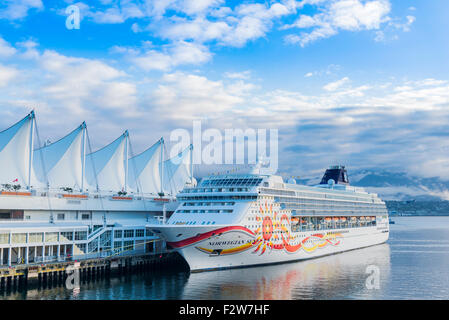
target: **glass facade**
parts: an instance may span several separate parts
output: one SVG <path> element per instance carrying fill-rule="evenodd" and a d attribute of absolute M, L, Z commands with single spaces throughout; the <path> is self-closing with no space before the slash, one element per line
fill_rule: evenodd
<path fill-rule="evenodd" d="M 262 178 L 250 177 L 243 177 L 239 178 L 229 178 L 211 179 L 207 179 L 203 181 L 201 181 L 200 185 L 201 187 L 214 186 L 255 186 L 259 185 L 262 181 Z"/>
<path fill-rule="evenodd" d="M 375 216 L 347 216 L 343 217 L 327 216 L 314 217 L 300 216 L 295 216 L 291 218 L 291 232 L 312 231 L 322 230 L 341 229 L 350 228 L 371 227 L 377 225 Z"/>

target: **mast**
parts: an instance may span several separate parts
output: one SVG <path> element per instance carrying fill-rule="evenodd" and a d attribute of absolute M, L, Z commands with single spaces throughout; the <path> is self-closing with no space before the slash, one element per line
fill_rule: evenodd
<path fill-rule="evenodd" d="M 164 140 L 162 137 L 160 140 L 161 145 L 160 158 L 161 165 L 160 168 L 160 196 L 162 197 L 164 194 L 163 185 L 163 181 L 164 163 L 163 155 L 164 153 Z"/>
<path fill-rule="evenodd" d="M 87 127 L 85 122 L 83 122 L 81 126 L 82 126 L 83 130 L 83 135 L 82 154 L 82 175 L 81 188 L 81 192 L 84 192 L 85 173 L 86 152 L 86 133 Z"/>
<path fill-rule="evenodd" d="M 125 144 L 125 184 L 124 189 L 125 193 L 127 191 L 128 175 L 128 166 L 129 148 L 129 134 L 127 129 L 124 134 L 125 136 L 126 141 Z"/>
<path fill-rule="evenodd" d="M 191 170 L 190 174 L 190 178 L 192 186 L 193 186 L 193 144 L 191 144 L 190 147 L 190 170 Z"/>
<path fill-rule="evenodd" d="M 33 147 L 34 143 L 35 117 L 34 109 L 33 111 L 31 111 L 29 115 L 31 120 L 30 136 L 29 155 L 29 159 L 28 178 L 28 185 L 27 189 L 31 189 L 31 173 L 33 157 L 34 152 Z"/>

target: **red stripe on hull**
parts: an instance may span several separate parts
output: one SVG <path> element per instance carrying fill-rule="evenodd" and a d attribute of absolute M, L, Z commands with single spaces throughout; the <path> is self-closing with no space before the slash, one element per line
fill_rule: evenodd
<path fill-rule="evenodd" d="M 194 244 L 198 242 L 211 237 L 214 235 L 231 231 L 243 231 L 255 236 L 255 235 L 250 229 L 240 226 L 228 226 L 230 227 L 225 227 L 211 231 L 189 238 L 176 242 L 167 242 L 167 244 L 175 248 L 179 248 Z"/>

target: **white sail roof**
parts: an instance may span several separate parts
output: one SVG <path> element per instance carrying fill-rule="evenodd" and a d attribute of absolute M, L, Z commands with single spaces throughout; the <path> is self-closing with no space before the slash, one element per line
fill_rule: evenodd
<path fill-rule="evenodd" d="M 84 123 L 67 135 L 59 140 L 51 144 L 35 150 L 33 159 L 34 165 L 34 171 L 38 180 L 45 183 L 48 182 L 49 188 L 57 189 L 67 187 L 81 190 L 83 186 L 83 155 L 85 148 L 83 139 L 86 127 Z"/>
<path fill-rule="evenodd" d="M 176 194 L 181 191 L 184 187 L 186 183 L 191 181 L 192 174 L 191 161 L 191 155 L 193 147 L 191 145 L 176 156 L 163 162 L 164 173 L 163 174 L 163 186 L 164 192 L 168 192 L 170 194 Z"/>
<path fill-rule="evenodd" d="M 124 134 L 108 145 L 101 149 L 86 156 L 86 180 L 90 189 L 94 190 L 97 189 L 101 191 L 108 191 L 117 192 L 125 189 L 126 169 L 128 131 L 127 130 Z"/>
<path fill-rule="evenodd" d="M 32 127 L 34 119 L 34 113 L 32 112 L 23 119 L 4 131 L 0 132 L 0 184 L 20 184 L 21 186 L 25 186 L 29 184 L 30 168 L 30 155 L 31 147 Z"/>
<path fill-rule="evenodd" d="M 161 138 L 158 142 L 143 152 L 129 159 L 129 175 L 128 184 L 131 189 L 138 192 L 146 194 L 156 194 L 161 192 L 161 185 L 160 164 L 163 141 Z"/>

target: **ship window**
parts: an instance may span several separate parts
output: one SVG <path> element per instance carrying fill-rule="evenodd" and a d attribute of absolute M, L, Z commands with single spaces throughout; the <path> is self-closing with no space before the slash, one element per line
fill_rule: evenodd
<path fill-rule="evenodd" d="M 57 220 L 65 220 L 65 214 L 63 213 L 58 213 L 57 216 Z"/>

